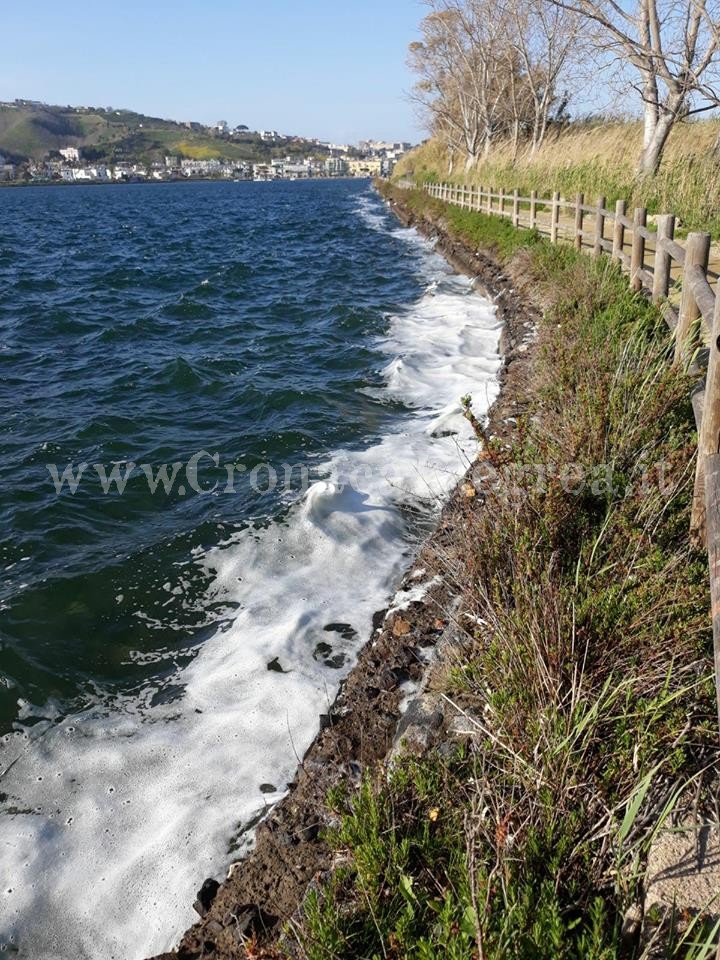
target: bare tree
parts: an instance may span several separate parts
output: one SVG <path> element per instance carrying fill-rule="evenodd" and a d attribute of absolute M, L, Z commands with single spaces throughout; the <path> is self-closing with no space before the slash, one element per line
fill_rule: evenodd
<path fill-rule="evenodd" d="M 472 166 L 483 152 L 487 154 L 492 140 L 503 127 L 503 118 L 507 108 L 506 60 L 505 23 L 499 18 L 502 8 L 493 0 L 426 0 L 431 11 L 421 23 L 422 41 L 410 45 L 410 65 L 420 78 L 415 87 L 415 98 L 429 112 L 431 129 L 439 131 L 450 148 L 462 147 L 468 167 Z"/>
<path fill-rule="evenodd" d="M 635 6 L 624 5 L 618 0 L 550 0 L 556 5 L 582 16 L 593 26 L 597 49 L 634 69 L 637 79 L 633 84 L 641 95 L 644 114 L 644 133 L 643 148 L 637 166 L 637 174 L 642 177 L 654 175 L 658 170 L 669 134 L 677 122 L 717 105 L 719 97 L 717 69 L 720 52 L 720 15 L 717 0 L 635 0 Z"/>
<path fill-rule="evenodd" d="M 564 84 L 568 89 L 577 80 L 576 73 L 586 51 L 586 46 L 582 32 L 582 20 L 576 13 L 544 0 L 506 0 L 511 33 L 509 39 L 521 63 L 522 85 L 530 103 L 532 126 L 529 135 L 531 157 L 544 142 L 553 114 L 561 112 L 567 105 L 570 92 L 559 88 Z"/>
<path fill-rule="evenodd" d="M 410 64 L 420 78 L 415 87 L 415 99 L 422 104 L 429 118 L 429 127 L 448 147 L 452 161 L 457 152 L 464 153 L 469 168 L 500 138 L 511 139 L 514 160 L 522 142 L 529 142 L 533 153 L 542 143 L 557 107 L 567 103 L 567 97 L 559 93 L 559 85 L 568 80 L 567 67 L 579 58 L 581 17 L 543 0 L 425 0 L 431 11 L 421 23 L 422 40 L 410 46 Z"/>

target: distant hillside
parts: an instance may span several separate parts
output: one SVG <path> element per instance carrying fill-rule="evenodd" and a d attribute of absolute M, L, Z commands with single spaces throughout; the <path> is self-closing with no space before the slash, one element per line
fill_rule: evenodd
<path fill-rule="evenodd" d="M 278 155 L 313 152 L 323 154 L 323 149 L 304 141 L 285 140 L 272 143 L 264 142 L 257 133 L 248 132 L 237 135 L 219 135 L 197 124 L 189 125 L 147 116 L 130 111 L 99 108 L 80 108 L 52 106 L 21 101 L 13 104 L 0 104 L 0 153 L 12 160 L 42 160 L 51 152 L 67 146 L 78 146 L 87 160 L 110 163 L 125 160 L 150 162 L 171 154 L 198 159 L 266 160 Z"/>

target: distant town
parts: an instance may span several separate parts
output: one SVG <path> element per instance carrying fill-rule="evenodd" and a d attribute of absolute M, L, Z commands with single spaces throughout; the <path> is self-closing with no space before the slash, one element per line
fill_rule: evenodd
<path fill-rule="evenodd" d="M 194 150 L 191 142 L 185 149 L 205 156 L 184 155 L 181 151 L 163 153 L 156 148 L 150 157 L 98 158 L 99 149 L 95 146 L 83 147 L 69 143 L 48 149 L 44 156 L 24 158 L 0 153 L 0 184 L 144 182 L 195 179 L 270 181 L 320 178 L 389 176 L 402 155 L 412 148 L 410 143 L 367 140 L 354 145 L 340 144 L 282 134 L 274 130 L 251 131 L 245 126 L 232 127 L 223 120 L 209 126 L 191 122 L 172 125 L 178 129 L 186 128 L 195 138 L 203 138 L 203 145 Z M 248 158 L 231 157 L 232 151 L 242 144 L 253 145 L 273 155 L 258 161 Z M 0 102 L 0 109 L 7 111 L 20 109 L 41 110 L 47 106 L 31 101 Z M 134 122 L 134 132 L 140 133 L 153 122 L 138 115 Z M 97 115 L 98 108 L 72 108 L 76 116 L 91 110 Z M 105 108 L 101 113 L 106 117 L 113 108 Z"/>

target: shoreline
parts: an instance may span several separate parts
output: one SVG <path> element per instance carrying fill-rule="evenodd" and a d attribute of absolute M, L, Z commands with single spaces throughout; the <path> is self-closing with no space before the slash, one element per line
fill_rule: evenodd
<path fill-rule="evenodd" d="M 359 783 L 366 769 L 385 760 L 403 742 L 414 741 L 424 751 L 444 722 L 443 706 L 425 695 L 428 677 L 453 635 L 453 592 L 440 575 L 435 558 L 438 546 L 452 544 L 468 510 L 477 509 L 474 480 L 482 474 L 482 458 L 475 459 L 446 502 L 433 532 L 424 540 L 410 569 L 405 574 L 390 609 L 377 611 L 373 632 L 328 713 L 320 717 L 320 730 L 301 762 L 289 792 L 258 826 L 254 851 L 232 868 L 223 884 L 210 880 L 204 882 L 195 907 L 202 919 L 186 932 L 175 951 L 159 955 L 155 960 L 209 958 L 222 959 L 243 956 L 242 939 L 253 935 L 271 942 L 279 936 L 284 923 L 295 914 L 315 879 L 329 871 L 332 855 L 321 835 L 333 822 L 325 801 L 329 790 L 343 782 Z M 489 411 L 489 432 L 502 441 L 514 428 L 514 419 L 521 410 L 529 349 L 537 314 L 506 273 L 491 258 L 451 239 L 438 224 L 417 220 L 394 200 L 389 206 L 403 224 L 436 241 L 436 249 L 457 272 L 473 277 L 475 286 L 494 303 L 503 326 L 498 349 L 503 362 L 499 375 L 500 393 Z"/>
<path fill-rule="evenodd" d="M 332 177 L 312 177 L 291 179 L 287 178 L 280 178 L 265 180 L 201 177 L 180 177 L 171 179 L 155 180 L 151 178 L 132 180 L 114 180 L 102 181 L 98 180 L 74 181 L 4 182 L 0 181 L 0 189 L 17 189 L 35 187 L 71 188 L 80 187 L 98 187 L 109 186 L 113 187 L 147 185 L 166 185 L 183 183 L 293 183 L 347 181 L 367 181 L 371 177 L 334 176 Z"/>

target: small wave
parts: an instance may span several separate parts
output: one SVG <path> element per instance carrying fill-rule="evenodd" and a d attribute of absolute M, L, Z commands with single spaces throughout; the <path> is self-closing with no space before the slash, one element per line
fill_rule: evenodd
<path fill-rule="evenodd" d="M 211 307 L 204 303 L 198 302 L 190 297 L 183 295 L 179 300 L 173 303 L 165 305 L 161 311 L 163 316 L 176 320 L 188 321 L 207 320 L 214 318 L 214 311 Z"/>
<path fill-rule="evenodd" d="M 388 224 L 387 216 L 378 202 L 371 196 L 361 195 L 357 200 L 356 212 L 365 225 L 371 229 L 380 232 L 392 232 Z"/>

